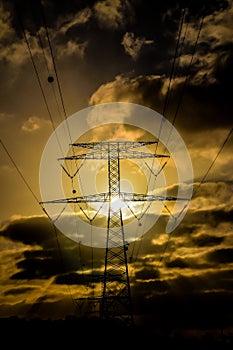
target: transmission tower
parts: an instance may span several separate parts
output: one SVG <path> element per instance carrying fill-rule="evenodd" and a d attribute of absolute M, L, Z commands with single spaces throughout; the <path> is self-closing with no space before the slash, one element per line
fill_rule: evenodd
<path fill-rule="evenodd" d="M 102 278 L 102 293 L 101 297 L 88 298 L 89 300 L 99 304 L 99 314 L 102 319 L 111 319 L 117 317 L 122 318 L 129 323 L 133 323 L 133 315 L 127 257 L 128 243 L 125 239 L 124 226 L 121 203 L 165 201 L 171 201 L 182 200 L 186 199 L 169 196 L 160 196 L 136 193 L 130 193 L 121 191 L 120 184 L 121 177 L 120 170 L 120 160 L 126 159 L 169 158 L 169 155 L 137 151 L 135 148 L 157 144 L 157 141 L 111 141 L 107 142 L 73 143 L 72 148 L 79 147 L 90 150 L 88 152 L 69 156 L 57 159 L 60 161 L 95 160 L 107 160 L 108 188 L 107 192 L 69 198 L 56 199 L 51 201 L 43 202 L 44 203 L 86 203 L 90 205 L 93 203 L 108 203 L 105 256 L 104 271 Z M 114 204 L 118 202 L 118 207 Z"/>

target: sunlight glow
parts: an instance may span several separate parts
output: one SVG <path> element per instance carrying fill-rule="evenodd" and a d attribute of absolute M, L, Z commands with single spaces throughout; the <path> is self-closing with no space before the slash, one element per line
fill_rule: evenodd
<path fill-rule="evenodd" d="M 121 200 L 120 198 L 116 197 L 115 197 L 111 199 L 111 207 L 112 209 L 117 211 L 117 210 L 121 209 L 125 209 L 127 207 L 126 203 Z"/>

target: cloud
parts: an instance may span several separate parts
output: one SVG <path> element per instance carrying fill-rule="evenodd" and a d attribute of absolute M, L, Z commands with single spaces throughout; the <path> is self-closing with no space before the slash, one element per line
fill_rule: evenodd
<path fill-rule="evenodd" d="M 161 217 L 156 226 L 142 237 L 140 241 L 135 246 L 135 251 L 137 251 L 137 245 L 140 244 L 140 253 L 136 263 L 137 269 L 140 269 L 145 263 L 150 261 L 151 270 L 158 267 L 160 271 L 160 278 L 175 278 L 181 273 L 180 269 L 182 269 L 182 275 L 188 277 L 195 274 L 200 275 L 202 271 L 211 272 L 214 268 L 218 268 L 222 270 L 231 268 L 231 258 L 232 240 L 231 236 L 232 226 L 232 214 L 229 210 L 229 201 L 231 201 L 231 193 L 230 189 L 231 185 L 226 186 L 228 194 L 228 198 L 224 196 L 225 188 L 224 183 L 209 185 L 203 184 L 203 194 L 200 187 L 199 197 L 206 196 L 208 199 L 208 192 L 211 196 L 215 196 L 215 206 L 200 206 L 199 210 L 190 208 L 187 212 L 182 222 L 171 235 L 164 235 L 164 222 L 165 218 Z M 221 198 L 221 187 L 223 191 L 222 196 L 224 203 L 220 209 L 218 203 L 218 198 Z M 226 265 L 219 266 L 218 258 L 226 261 Z M 150 276 L 153 278 L 153 271 Z"/>
<path fill-rule="evenodd" d="M 27 217 L 15 219 L 4 226 L 0 232 L 1 254 L 1 263 L 5 266 L 1 274 L 0 282 L 3 287 L 0 294 L 1 315 L 9 316 L 13 313 L 20 316 L 23 314 L 29 317 L 36 315 L 46 319 L 50 313 L 51 317 L 56 318 L 56 313 L 53 309 L 54 303 L 61 303 L 67 301 L 67 285 L 72 285 L 72 293 L 79 295 L 80 291 L 78 287 L 77 278 L 80 275 L 79 284 L 83 290 L 84 286 L 84 276 L 86 284 L 87 278 L 91 271 L 92 257 L 91 252 L 89 247 L 81 246 L 68 239 L 59 232 L 55 232 L 51 224 L 47 218 L 43 217 Z M 99 268 L 103 269 L 104 259 L 104 250 L 100 249 L 94 250 L 94 263 L 96 274 Z M 66 308 L 57 310 L 60 318 L 67 314 Z M 46 306 L 49 307 L 48 313 L 45 312 Z M 23 305 L 19 302 L 24 300 Z"/>
<path fill-rule="evenodd" d="M 12 167 L 8 165 L 1 165 L 0 167 L 0 171 L 1 173 L 5 173 L 9 175 L 13 175 L 12 174 L 14 171 L 13 167 Z"/>
<path fill-rule="evenodd" d="M 200 247 L 216 246 L 222 243 L 224 239 L 224 237 L 220 237 L 212 236 L 209 234 L 200 234 L 200 235 L 193 237 L 192 240 L 193 244 Z"/>
<path fill-rule="evenodd" d="M 97 109 L 95 107 L 89 112 L 87 117 L 87 121 L 90 127 L 94 127 L 99 125 L 104 124 L 117 122 L 122 122 L 122 123 L 128 119 L 130 119 L 130 115 L 132 111 L 133 107 L 129 104 L 125 103 L 126 104 L 110 104 L 112 103 L 106 104 L 104 102 L 102 106 L 98 106 Z M 109 132 L 111 132 L 111 128 L 109 128 Z M 91 105 L 93 101 L 90 101 Z M 107 132 L 106 135 L 108 134 Z"/>
<path fill-rule="evenodd" d="M 26 287 L 17 287 L 16 289 L 16 287 L 9 289 L 6 291 L 4 293 L 5 296 L 12 295 L 12 296 L 17 295 L 24 294 L 30 291 L 36 290 L 35 289 L 35 287 L 32 287 L 28 286 Z"/>
<path fill-rule="evenodd" d="M 14 116 L 13 114 L 4 113 L 0 113 L 0 122 L 5 122 L 6 120 L 10 120 L 15 117 Z"/>
<path fill-rule="evenodd" d="M 116 0 L 111 1 L 109 0 L 101 0 L 96 2 L 93 9 L 96 17 L 100 26 L 101 27 L 114 30 L 120 29 L 125 27 L 126 23 L 132 22 L 134 18 L 134 11 L 131 5 L 130 1 Z"/>
<path fill-rule="evenodd" d="M 224 248 L 222 249 L 218 249 L 209 253 L 208 253 L 207 257 L 209 260 L 209 261 L 213 262 L 218 265 L 220 264 L 233 263 L 233 248 Z"/>
<path fill-rule="evenodd" d="M 87 42 L 82 43 L 78 43 L 72 40 L 70 40 L 66 42 L 67 43 L 63 45 L 59 44 L 56 46 L 57 56 L 59 58 L 64 58 L 68 56 L 72 56 L 77 55 L 82 58 L 83 58 L 85 54 L 85 50 L 88 44 Z"/>
<path fill-rule="evenodd" d="M 26 245 L 38 246 L 37 245 L 42 247 L 47 248 L 54 245 L 55 234 L 51 225 L 48 219 L 44 217 L 19 217 L 9 222 L 4 225 L 0 232 L 1 236 L 12 240 L 17 242 L 21 242 Z"/>
<path fill-rule="evenodd" d="M 152 40 L 147 40 L 146 38 L 142 37 L 135 37 L 134 33 L 130 32 L 126 32 L 122 40 L 122 44 L 124 48 L 126 53 L 131 56 L 133 60 L 136 60 L 139 56 L 142 49 L 145 45 L 150 45 L 154 43 L 154 41 Z"/>
<path fill-rule="evenodd" d="M 135 315 L 142 313 L 147 314 L 147 300 L 150 305 L 148 312 L 155 318 L 154 307 L 161 317 L 162 314 L 155 305 L 164 305 L 168 314 L 168 309 L 176 312 L 176 307 L 172 304 L 175 299 L 181 311 L 181 315 L 178 320 L 172 319 L 170 324 L 183 325 L 188 328 L 192 326 L 199 328 L 210 324 L 206 313 L 215 305 L 215 310 L 224 321 L 229 313 L 223 306 L 223 294 L 229 297 L 232 290 L 231 274 L 232 270 L 232 241 L 231 237 L 232 213 L 203 209 L 197 212 L 188 211 L 181 225 L 170 238 L 168 247 L 166 247 L 169 236 L 164 234 L 165 218 L 161 217 L 158 230 L 154 228 L 140 239 L 129 244 L 128 253 L 128 259 L 132 296 L 135 306 Z M 4 287 L 0 296 L 1 308 L 1 314 L 9 315 L 13 312 L 10 304 L 15 300 L 14 314 L 22 315 L 28 309 L 28 316 L 39 315 L 43 318 L 67 315 L 68 309 L 60 307 L 55 313 L 54 307 L 67 302 L 67 285 L 73 295 L 80 295 L 81 291 L 86 290 L 85 295 L 89 295 L 90 290 L 89 286 L 96 281 L 93 275 L 103 275 L 105 249 L 94 249 L 91 253 L 91 248 L 77 245 L 57 231 L 57 235 L 48 219 L 44 217 L 16 218 L 1 230 L 1 235 L 4 239 L 4 249 L 1 249 L 1 260 L 5 267 L 5 271 L 1 278 L 4 282 Z M 197 309 L 192 310 L 191 314 L 204 313 L 205 317 L 201 325 L 193 321 L 191 316 L 186 320 L 186 325 L 182 320 L 186 313 L 186 306 L 194 304 Z M 206 183 L 203 190 L 199 192 L 199 196 L 208 195 L 208 190 L 218 197 L 222 189 L 224 198 L 229 190 L 225 189 L 223 184 L 217 185 L 220 190 L 209 189 Z M 18 287 L 12 285 L 12 281 L 21 281 Z M 24 299 L 24 307 L 18 302 Z M 219 322 L 215 321 L 211 326 L 215 326 Z M 94 257 L 92 270 L 92 253 Z M 226 200 L 226 209 L 228 204 Z"/>
<path fill-rule="evenodd" d="M 177 268 L 177 267 L 182 269 L 185 268 L 189 267 L 189 264 L 184 261 L 183 259 L 177 258 L 168 262 L 166 262 L 166 267 L 171 268 L 175 268 L 173 267 Z"/>
<path fill-rule="evenodd" d="M 91 256 L 89 253 L 89 247 L 82 246 L 82 259 L 80 256 L 80 245 L 69 239 L 57 230 L 49 220 L 45 217 L 27 217 L 15 219 L 11 222 L 5 224 L 0 232 L 0 236 L 17 243 L 21 249 L 17 248 L 21 258 L 15 261 L 17 269 L 17 272 L 11 275 L 11 279 L 27 279 L 46 278 L 71 271 L 81 270 L 81 263 L 89 269 L 91 265 Z M 103 251 L 104 250 L 98 249 L 95 252 L 95 260 L 96 258 L 95 268 L 102 266 L 104 260 Z"/>
<path fill-rule="evenodd" d="M 0 3 L 0 39 L 1 43 L 0 48 L 0 60 L 4 62 L 8 62 L 16 65 L 20 65 L 25 62 L 28 57 L 23 41 L 18 39 L 16 32 L 12 26 L 11 19 L 12 21 L 11 15 L 9 11 L 5 10 L 2 3 Z"/>
<path fill-rule="evenodd" d="M 30 116 L 27 120 L 23 122 L 21 126 L 21 130 L 26 133 L 33 133 L 39 130 L 45 126 L 50 124 L 50 122 L 44 119 L 42 119 L 36 116 Z"/>
<path fill-rule="evenodd" d="M 84 282 L 83 275 L 81 274 L 76 273 L 72 272 L 73 273 L 69 273 L 62 275 L 57 276 L 55 280 L 55 283 L 60 284 L 73 285 L 83 284 Z"/>
<path fill-rule="evenodd" d="M 211 44 L 212 51 L 217 47 L 218 47 L 232 43 L 233 15 L 233 6 L 231 1 L 227 1 L 228 5 L 227 7 L 223 8 L 219 11 L 215 11 L 211 14 L 206 16 L 204 20 L 204 25 L 201 32 L 200 44 L 207 42 Z M 193 28 L 194 31 L 194 25 Z"/>
<path fill-rule="evenodd" d="M 232 56 L 232 36 L 233 24 L 232 26 L 233 18 L 233 7 L 231 2 L 227 2 L 229 6 L 224 6 L 218 11 L 214 11 L 214 9 L 204 17 L 204 20 L 193 59 L 191 70 L 191 76 L 192 84 L 196 85 L 205 84 L 212 84 L 218 81 L 216 74 L 216 70 L 223 56 L 226 61 L 226 57 Z M 182 68 L 186 67 L 187 68 L 191 61 L 191 52 L 198 35 L 200 20 L 194 17 L 188 25 L 188 23 L 184 24 L 183 32 L 182 36 L 188 27 L 183 45 L 181 48 L 181 54 L 179 58 L 179 63 Z"/>
<path fill-rule="evenodd" d="M 226 182 L 220 181 L 216 182 L 212 181 L 208 181 L 203 183 L 200 188 L 196 191 L 194 186 L 194 193 L 193 198 L 191 202 L 190 207 L 193 211 L 210 210 L 208 211 L 215 210 L 225 210 L 226 212 L 231 211 L 233 206 L 231 193 L 232 189 L 232 181 Z"/>
<path fill-rule="evenodd" d="M 92 12 L 90 8 L 88 7 L 85 8 L 75 13 L 69 14 L 65 15 L 67 16 L 58 17 L 56 25 L 57 25 L 57 31 L 66 35 L 68 35 L 70 30 L 78 26 L 82 25 L 87 24 L 90 19 L 92 15 Z"/>
<path fill-rule="evenodd" d="M 11 26 L 11 15 L 9 11 L 5 10 L 3 5 L 1 1 L 0 6 L 0 40 L 2 44 L 4 43 L 6 44 L 12 40 L 14 38 L 15 34 L 15 33 Z"/>
<path fill-rule="evenodd" d="M 93 93 L 89 100 L 89 104 L 95 104 L 109 102 L 130 102 L 139 104 L 143 106 L 149 107 L 161 114 L 165 113 L 165 117 L 172 123 L 175 117 L 176 122 L 175 127 L 178 127 L 183 132 L 187 131 L 197 135 L 200 131 L 204 136 L 204 132 L 216 129 L 223 133 L 227 129 L 231 127 L 231 120 L 232 100 L 229 95 L 229 89 L 227 84 L 222 86 L 217 83 L 214 83 L 208 86 L 204 84 L 200 85 L 193 84 L 192 80 L 185 84 L 185 77 L 179 77 L 172 80 L 167 107 L 164 113 L 165 101 L 167 94 L 167 88 L 169 85 L 169 79 L 164 76 L 158 75 L 148 75 L 132 77 L 133 76 L 117 75 L 114 80 L 103 84 Z"/>
<path fill-rule="evenodd" d="M 129 76 L 119 75 L 112 81 L 102 85 L 94 92 L 89 101 L 89 104 L 93 105 L 96 104 L 110 102 L 129 102 L 144 105 L 149 107 L 158 105 L 159 108 L 161 105 L 162 95 L 161 90 L 163 86 L 163 79 L 159 76 L 140 76 L 133 78 L 127 77 Z"/>
<path fill-rule="evenodd" d="M 176 123 L 183 130 L 187 130 L 190 132 L 208 131 L 217 128 L 231 127 L 231 120 L 232 100 L 229 93 L 230 89 L 230 80 L 232 65 L 232 50 L 227 34 L 225 43 L 220 43 L 214 40 L 213 48 L 209 46 L 212 41 L 211 37 L 207 35 L 207 29 L 210 18 L 213 22 L 215 17 L 220 17 L 216 22 L 216 28 L 225 26 L 224 19 L 228 22 L 231 17 L 232 7 L 224 8 L 218 13 L 213 13 L 206 17 L 189 73 L 189 77 L 186 76 L 188 67 L 191 61 L 192 56 L 191 54 L 198 31 L 197 19 L 189 25 L 185 43 L 179 58 L 176 63 L 179 61 L 179 70 L 177 75 L 172 80 L 171 84 L 172 92 L 170 93 L 168 106 L 165 112 L 166 117 L 171 121 L 173 120 L 175 113 L 177 113 Z M 169 84 L 169 77 L 161 74 L 160 75 L 128 76 L 122 74 L 116 76 L 114 80 L 102 84 L 93 94 L 90 99 L 90 104 L 107 102 L 124 101 L 136 103 L 153 108 L 160 113 L 162 113 Z M 127 50 L 131 50 L 131 54 L 136 58 L 140 48 L 139 41 L 138 46 L 134 43 L 137 38 L 131 32 L 127 32 L 124 43 Z M 224 41 L 224 30 L 220 28 L 223 33 L 221 41 Z M 213 36 L 215 32 L 213 28 Z"/>
<path fill-rule="evenodd" d="M 70 57 L 78 57 L 83 59 L 85 55 L 85 51 L 88 45 L 88 40 L 81 40 L 79 33 L 79 26 L 84 25 L 90 20 L 91 16 L 91 11 L 88 7 L 74 14 L 68 14 L 66 17 L 58 18 L 57 21 L 56 29 L 51 28 L 49 32 L 51 42 L 53 43 L 53 52 L 55 56 L 58 60 L 63 59 Z M 51 68 L 53 63 L 50 54 L 49 47 L 45 48 L 47 59 Z M 40 34 L 42 38 L 46 43 L 47 40 L 47 35 L 44 27 L 40 27 Z"/>
<path fill-rule="evenodd" d="M 12 24 L 13 16 L 10 12 L 5 9 L 2 3 L 0 3 L 0 38 L 1 42 L 0 49 L 0 60 L 4 66 L 6 63 L 14 65 L 16 67 L 20 66 L 25 63 L 25 61 L 29 59 L 29 55 L 26 49 L 26 45 L 23 39 L 20 39 L 17 34 L 17 33 Z M 30 43 L 33 55 L 34 54 L 38 53 L 38 45 L 36 41 L 36 38 L 29 34 L 29 31 L 25 30 L 25 33 Z"/>
<path fill-rule="evenodd" d="M 26 62 L 29 58 L 28 52 L 25 49 L 25 45 L 22 41 L 18 41 L 8 45 L 1 49 L 0 50 L 0 60 L 8 63 L 17 67 L 20 66 Z"/>
<path fill-rule="evenodd" d="M 56 30 L 50 29 L 49 30 L 50 39 L 53 44 L 53 49 L 57 57 L 71 56 L 76 55 L 83 58 L 87 42 L 79 42 L 77 35 L 69 36 L 70 38 L 68 41 L 66 36 L 69 31 L 75 29 L 76 26 L 83 25 L 88 22 L 91 16 L 91 9 L 86 8 L 74 14 L 68 14 L 64 17 L 58 17 L 57 19 Z M 4 65 L 7 64 L 14 65 L 14 71 L 16 67 L 22 67 L 30 58 L 27 46 L 25 40 L 19 37 L 11 22 L 12 19 L 10 13 L 4 10 L 1 3 L 0 14 L 1 18 L 0 20 L 1 38 L 4 45 L 0 45 L 0 59 Z M 39 69 L 37 60 L 42 60 L 46 59 L 48 65 L 52 66 L 52 60 L 50 56 L 50 51 L 47 42 L 47 36 L 45 28 L 42 26 L 34 33 L 29 26 L 30 20 L 27 22 L 23 23 L 25 35 L 27 39 L 36 67 Z"/>
<path fill-rule="evenodd" d="M 130 278 L 134 274 L 132 281 L 132 294 L 136 309 L 135 313 L 149 314 L 160 324 L 177 326 L 203 328 L 210 326 L 218 327 L 222 324 L 232 325 L 232 312 L 229 306 L 232 302 L 232 196 L 231 151 L 226 148 L 219 158 L 210 174 L 211 181 L 203 183 L 191 202 L 190 208 L 181 224 L 170 237 L 165 232 L 165 217 L 160 218 L 157 226 L 135 242 L 130 242 L 128 251 Z M 72 297 L 78 295 L 82 286 L 85 295 L 89 295 L 90 289 L 83 285 L 83 276 L 92 284 L 92 251 L 94 255 L 94 271 L 96 275 L 103 272 L 105 250 L 82 246 L 73 242 L 54 229 L 51 223 L 45 217 L 23 218 L 14 219 L 1 230 L 1 258 L 2 270 L 1 277 L 0 312 L 1 316 L 16 315 L 29 315 L 54 318 L 63 317 L 73 310 Z M 229 82 L 232 57 L 224 50 L 229 43 L 227 27 L 222 29 L 226 36 L 226 43 L 220 32 L 215 33 L 213 25 L 213 45 L 205 46 L 211 32 L 205 20 L 192 75 L 194 79 L 189 81 L 182 103 L 182 112 L 176 121 L 178 127 L 183 126 L 184 134 L 190 145 L 190 152 L 195 166 L 196 178 L 200 178 L 216 154 L 227 133 L 232 117 L 228 118 L 221 106 L 225 107 L 231 90 L 224 96 L 228 89 L 225 84 L 221 87 L 218 82 Z M 105 75 L 100 86 L 93 94 L 89 104 L 120 101 L 134 102 L 162 111 L 169 80 L 160 72 L 146 76 L 119 74 L 115 77 Z M 116 6 L 114 11 L 106 12 L 109 2 L 103 0 L 91 13 L 89 9 L 75 14 L 73 20 L 70 14 L 64 17 L 64 21 L 60 23 L 60 33 L 52 34 L 62 59 L 67 54 L 85 56 L 87 41 L 81 41 L 77 32 L 84 23 L 88 31 L 93 14 L 102 28 L 121 30 L 128 20 L 123 10 Z M 135 28 L 129 27 L 128 37 L 124 44 L 131 57 L 140 57 L 147 37 L 151 37 L 147 30 L 139 37 L 140 27 L 133 37 Z M 30 113 L 29 118 L 21 125 L 23 133 L 31 133 L 39 131 L 45 125 L 43 120 Z M 18 46 L 11 46 L 11 59 L 19 65 L 26 61 L 25 45 L 20 41 L 14 41 Z M 174 80 L 173 100 L 178 101 L 184 80 L 183 70 L 181 75 Z M 181 66 L 186 69 L 190 59 L 190 53 L 186 52 L 181 58 Z M 2 31 L 11 45 L 11 30 L 4 26 Z M 37 43 L 31 39 L 34 54 L 37 55 Z M 118 46 L 123 50 L 120 40 L 123 34 L 118 32 Z M 128 135 L 125 128 L 121 128 L 122 137 Z M 209 74 L 204 85 L 204 73 Z M 95 75 L 90 74 L 98 87 Z M 98 74 L 102 75 L 102 68 L 98 67 Z M 209 24 L 213 23 L 213 18 L 208 17 Z M 130 70 L 136 63 L 131 60 Z M 220 175 L 222 181 L 214 182 Z M 90 126 L 96 121 L 90 118 Z M 172 119 L 173 113 L 167 115 Z M 116 5 L 123 2 L 112 2 Z M 99 130 L 100 134 L 107 130 Z M 219 15 L 215 14 L 216 22 Z"/>

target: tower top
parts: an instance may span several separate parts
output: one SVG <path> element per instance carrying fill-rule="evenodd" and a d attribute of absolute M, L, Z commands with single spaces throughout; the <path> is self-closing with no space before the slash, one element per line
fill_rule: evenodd
<path fill-rule="evenodd" d="M 110 159 L 118 158 L 119 159 L 133 159 L 156 158 L 169 158 L 169 155 L 159 154 L 149 152 L 133 151 L 130 149 L 159 143 L 156 141 L 100 141 L 102 142 L 78 143 L 74 143 L 70 146 L 80 147 L 93 150 L 87 153 L 74 154 L 69 156 L 58 158 L 58 160 L 72 160 L 87 159 L 91 160 Z"/>

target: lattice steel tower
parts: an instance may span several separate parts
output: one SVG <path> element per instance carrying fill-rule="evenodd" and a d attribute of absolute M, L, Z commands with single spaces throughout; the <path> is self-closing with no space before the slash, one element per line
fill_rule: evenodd
<path fill-rule="evenodd" d="M 128 268 L 127 255 L 128 244 L 125 240 L 124 227 L 121 203 L 163 201 L 183 200 L 184 199 L 170 196 L 158 196 L 146 194 L 122 192 L 120 186 L 121 175 L 120 172 L 120 160 L 125 159 L 167 158 L 169 158 L 169 155 L 146 152 L 134 151 L 135 148 L 157 144 L 157 141 L 109 141 L 103 142 L 77 143 L 72 143 L 73 150 L 76 146 L 90 150 L 85 153 L 59 158 L 60 161 L 71 160 L 106 160 L 108 168 L 108 192 L 53 200 L 45 203 L 85 203 L 90 204 L 96 202 L 108 202 L 108 209 L 106 235 L 106 239 L 105 262 L 102 287 L 102 296 L 93 298 L 94 301 L 99 303 L 100 318 L 109 319 L 121 316 L 131 324 L 133 321 L 133 315 Z M 119 207 L 113 203 L 119 201 Z"/>

